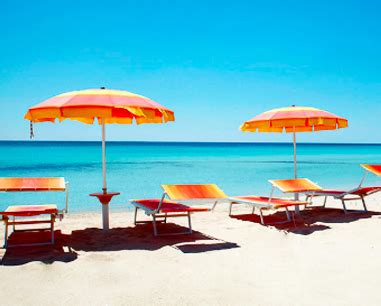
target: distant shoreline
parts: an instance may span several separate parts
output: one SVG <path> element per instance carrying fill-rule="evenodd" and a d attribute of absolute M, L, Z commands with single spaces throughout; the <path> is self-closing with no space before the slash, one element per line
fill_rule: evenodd
<path fill-rule="evenodd" d="M 109 144 L 138 144 L 145 145 L 156 144 L 179 145 L 235 145 L 240 146 L 271 145 L 292 145 L 292 142 L 238 142 L 202 141 L 123 141 L 111 140 L 106 142 Z M 102 141 L 90 140 L 26 140 L 0 140 L 0 144 L 13 143 L 40 143 L 42 144 L 57 143 L 76 144 L 74 143 L 83 144 L 100 144 Z M 318 146 L 325 145 L 329 146 L 333 145 L 338 146 L 351 146 L 355 145 L 362 146 L 381 146 L 381 143 L 346 143 L 324 142 L 298 142 L 298 146 L 300 145 L 313 146 Z"/>

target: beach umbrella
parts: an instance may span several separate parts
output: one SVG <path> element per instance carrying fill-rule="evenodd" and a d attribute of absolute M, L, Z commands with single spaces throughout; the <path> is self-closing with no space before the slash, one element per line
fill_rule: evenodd
<path fill-rule="evenodd" d="M 74 91 L 61 94 L 53 97 L 28 109 L 25 118 L 31 122 L 31 137 L 33 133 L 32 123 L 63 121 L 67 119 L 79 121 L 88 124 L 93 124 L 96 120 L 102 127 L 102 163 L 103 185 L 102 193 L 95 193 L 91 195 L 98 197 L 102 204 L 103 222 L 103 228 L 107 230 L 109 226 L 108 222 L 109 218 L 108 205 L 112 197 L 120 193 L 111 193 L 107 191 L 106 168 L 106 124 L 127 124 L 162 123 L 174 121 L 174 112 L 152 100 L 143 96 L 126 91 L 106 89 L 103 87 L 99 89 L 93 89 Z"/>
<path fill-rule="evenodd" d="M 297 178 L 297 158 L 296 133 L 301 132 L 311 132 L 327 130 L 335 130 L 341 128 L 346 128 L 348 125 L 348 120 L 344 118 L 335 115 L 326 111 L 311 107 L 295 106 L 294 104 L 293 106 L 275 109 L 263 113 L 243 123 L 240 128 L 243 132 L 271 132 L 280 133 L 284 132 L 289 133 L 293 133 L 294 161 L 294 177 Z"/>

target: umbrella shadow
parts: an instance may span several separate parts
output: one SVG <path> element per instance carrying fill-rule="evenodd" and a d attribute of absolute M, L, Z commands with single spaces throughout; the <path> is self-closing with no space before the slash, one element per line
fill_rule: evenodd
<path fill-rule="evenodd" d="M 63 262 L 68 263 L 77 259 L 79 255 L 78 251 L 89 252 L 118 251 L 127 250 L 138 250 L 155 251 L 167 246 L 171 247 L 184 253 L 200 253 L 214 251 L 225 250 L 239 247 L 237 243 L 225 241 L 194 230 L 192 234 L 183 234 L 179 235 L 154 237 L 152 233 L 152 225 L 148 224 L 140 224 L 134 227 L 120 228 L 114 228 L 107 231 L 97 228 L 88 228 L 81 230 L 76 230 L 69 234 L 62 234 L 61 231 L 55 231 L 55 245 L 38 246 L 12 247 L 7 248 L 0 260 L 0 265 L 14 266 L 26 264 L 32 262 L 41 262 L 45 264 L 51 264 L 55 262 Z M 25 242 L 32 243 L 49 240 L 49 232 L 17 232 L 11 234 L 9 238 L 9 246 Z M 184 232 L 187 228 L 174 224 L 169 223 L 164 226 L 166 232 Z"/>
<path fill-rule="evenodd" d="M 58 229 L 55 233 L 55 245 L 33 246 L 28 246 L 12 247 L 12 245 L 28 242 L 29 243 L 33 243 L 45 241 L 48 241 L 50 237 L 50 233 L 46 232 L 14 232 L 9 237 L 9 246 L 1 257 L 0 261 L 0 265 L 9 266 L 13 266 L 26 264 L 30 262 L 41 262 L 45 264 L 51 264 L 54 262 L 62 262 L 67 263 L 76 260 L 78 256 L 76 252 L 69 248 L 65 248 L 63 241 L 65 241 L 67 235 L 61 233 Z"/>
<path fill-rule="evenodd" d="M 298 216 L 294 213 L 292 213 L 292 221 L 277 224 L 277 222 L 281 222 L 286 220 L 284 212 L 276 212 L 270 215 L 265 216 L 265 226 L 273 227 L 283 232 L 304 235 L 308 235 L 318 231 L 321 231 L 331 229 L 330 224 L 339 223 L 349 223 L 357 221 L 357 220 L 370 218 L 374 216 L 380 216 L 381 212 L 376 212 L 370 211 L 366 212 L 352 211 L 348 211 L 349 213 L 345 214 L 342 209 L 328 208 L 309 208 L 302 211 L 300 216 Z M 243 214 L 239 215 L 233 215 L 230 217 L 239 220 L 261 224 L 259 215 L 255 214 Z"/>
<path fill-rule="evenodd" d="M 226 241 L 195 231 L 191 234 L 183 234 L 167 236 L 162 236 L 154 237 L 152 233 L 152 225 L 148 224 L 139 224 L 134 227 L 120 228 L 114 228 L 106 231 L 96 228 L 87 228 L 83 230 L 79 230 L 73 231 L 71 235 L 67 237 L 66 245 L 71 248 L 77 251 L 94 252 L 132 250 L 141 250 L 154 251 L 162 248 L 168 246 L 172 247 L 185 253 L 196 253 L 221 250 L 240 247 L 235 243 Z M 176 224 L 169 223 L 164 225 L 166 232 L 176 233 L 177 232 L 183 232 L 188 229 Z"/>

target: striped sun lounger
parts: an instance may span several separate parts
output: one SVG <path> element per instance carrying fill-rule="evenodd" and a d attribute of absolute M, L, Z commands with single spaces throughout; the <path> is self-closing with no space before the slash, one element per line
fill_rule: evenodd
<path fill-rule="evenodd" d="M 57 217 L 61 220 L 68 209 L 68 185 L 62 177 L 57 178 L 0 178 L 0 192 L 48 192 L 52 191 L 57 192 L 66 192 L 66 204 L 65 209 L 61 210 L 58 209 L 56 204 L 30 205 L 18 205 L 10 206 L 5 210 L 0 212 L 0 214 L 5 225 L 4 248 L 11 247 L 8 244 L 8 232 L 9 226 L 12 226 L 14 232 L 23 231 L 50 230 L 50 241 L 47 242 L 33 243 L 12 244 L 11 246 L 24 246 L 41 245 L 54 244 L 54 224 Z M 37 224 L 49 224 L 50 228 L 46 228 L 36 229 L 38 228 L 20 229 L 16 228 L 16 226 L 29 225 L 34 225 Z M 43 217 L 48 216 L 49 218 L 36 219 L 36 217 Z"/>
<path fill-rule="evenodd" d="M 284 209 L 286 213 L 287 218 L 287 222 L 291 221 L 291 217 L 289 209 L 291 207 L 304 206 L 310 203 L 307 201 L 301 201 L 288 198 L 278 197 L 274 197 L 273 195 L 276 188 L 280 190 L 285 193 L 295 193 L 295 189 L 313 192 L 315 190 L 320 190 L 320 187 L 314 184 L 310 181 L 306 179 L 295 179 L 293 180 L 270 180 L 272 187 L 271 191 L 270 196 L 266 197 L 254 195 L 242 196 L 235 196 L 229 198 L 230 202 L 230 206 L 229 215 L 232 215 L 232 208 L 238 204 L 243 204 L 247 205 L 252 206 L 252 213 L 254 214 L 257 208 L 260 216 L 261 224 L 265 225 L 265 221 L 263 213 L 264 210 L 275 210 Z M 282 221 L 280 222 L 274 222 L 271 224 L 285 223 Z"/>
<path fill-rule="evenodd" d="M 341 201 L 343 208 L 344 212 L 348 213 L 346 205 L 346 202 L 360 200 L 362 203 L 364 212 L 367 212 L 367 208 L 365 198 L 380 191 L 381 191 L 381 185 L 375 186 L 363 186 L 364 181 L 369 173 L 372 173 L 378 176 L 381 176 L 381 165 L 369 164 L 363 164 L 359 165 L 365 169 L 365 173 L 358 186 L 352 189 L 348 190 L 326 189 L 322 189 L 312 193 L 310 192 L 304 192 L 307 196 L 307 200 L 319 196 L 325 197 L 323 207 L 325 207 L 328 196 Z"/>
<path fill-rule="evenodd" d="M 134 224 L 145 223 L 148 221 L 137 221 L 137 214 L 139 209 L 144 211 L 145 214 L 152 217 L 153 229 L 154 236 L 164 235 L 187 234 L 192 234 L 191 215 L 194 213 L 212 211 L 220 200 L 226 199 L 227 195 L 215 184 L 193 184 L 191 185 L 162 185 L 164 192 L 161 198 L 151 199 L 136 199 L 130 200 L 131 203 L 135 208 Z M 185 232 L 181 232 L 165 234 L 159 234 L 157 228 L 157 222 L 166 222 L 168 218 L 173 218 L 176 217 L 188 217 L 188 230 Z M 214 203 L 212 207 L 197 207 L 187 205 L 183 203 L 188 201 L 205 202 L 212 202 Z M 170 199 L 166 199 L 167 196 Z"/>

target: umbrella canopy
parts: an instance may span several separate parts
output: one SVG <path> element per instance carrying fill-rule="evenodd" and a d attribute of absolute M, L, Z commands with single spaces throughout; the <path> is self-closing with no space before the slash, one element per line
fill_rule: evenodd
<path fill-rule="evenodd" d="M 341 128 L 346 128 L 348 125 L 348 120 L 344 118 L 335 115 L 326 111 L 311 107 L 291 106 L 292 107 L 287 107 L 275 109 L 265 112 L 243 123 L 240 128 L 242 131 L 253 132 L 275 132 L 280 133 L 284 132 L 289 133 L 293 133 L 294 153 L 294 177 L 297 178 L 296 142 L 296 132 L 309 132 L 327 130 L 333 130 Z"/>
<path fill-rule="evenodd" d="M 256 132 L 276 132 L 280 133 L 284 131 L 287 133 L 294 132 L 308 132 L 326 130 L 333 130 L 348 127 L 348 120 L 325 111 L 311 107 L 302 107 L 290 106 L 292 107 L 287 107 L 275 109 L 265 112 L 245 122 L 241 127 L 241 131 Z"/>
<path fill-rule="evenodd" d="M 161 123 L 175 120 L 173 111 L 143 96 L 126 91 L 105 89 L 101 89 L 92 89 L 77 91 L 67 92 L 51 98 L 30 108 L 26 114 L 25 119 L 35 122 L 54 122 L 57 118 L 60 122 L 66 119 L 76 120 L 88 124 L 92 124 L 95 118 L 98 119 L 99 124 L 106 123 L 132 124 L 135 119 L 136 124 L 149 123 Z"/>
<path fill-rule="evenodd" d="M 30 123 L 63 121 L 69 119 L 78 121 L 88 124 L 94 124 L 95 118 L 102 127 L 102 161 L 103 183 L 103 196 L 96 194 L 102 203 L 103 211 L 103 228 L 108 229 L 108 204 L 113 194 L 107 194 L 106 168 L 105 125 L 114 123 L 123 124 L 132 124 L 134 121 L 136 124 L 151 123 L 164 123 L 174 121 L 174 112 L 152 100 L 143 96 L 126 91 L 105 89 L 106 88 L 67 92 L 51 98 L 41 103 L 29 108 L 24 118 L 31 121 Z M 31 128 L 31 136 L 34 132 Z"/>

